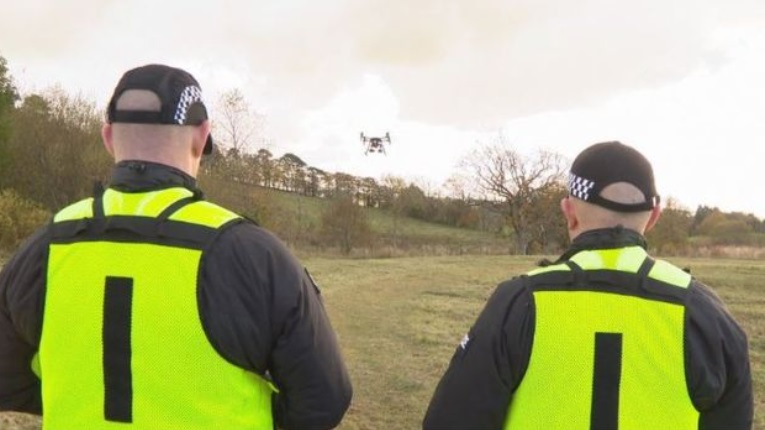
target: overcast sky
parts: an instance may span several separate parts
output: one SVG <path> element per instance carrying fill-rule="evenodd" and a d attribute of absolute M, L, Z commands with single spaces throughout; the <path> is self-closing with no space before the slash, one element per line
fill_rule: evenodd
<path fill-rule="evenodd" d="M 218 2 L 137 0 L 29 0 L 4 3 L 0 21 L 0 55 L 5 57 L 22 92 L 40 91 L 56 83 L 103 106 L 122 73 L 131 67 L 156 62 L 182 67 L 198 77 L 215 117 L 214 103 L 223 91 L 240 88 L 253 108 L 266 115 L 269 149 L 277 156 L 292 151 L 314 167 L 366 176 L 399 175 L 438 186 L 457 170 L 455 164 L 479 142 L 490 140 L 501 131 L 518 150 L 527 154 L 538 148 L 557 151 L 570 159 L 591 143 L 618 139 L 643 151 L 653 162 L 662 197 L 673 197 L 693 211 L 698 203 L 765 216 L 765 196 L 759 191 L 763 178 L 765 123 L 765 0 L 464 0 L 285 0 L 277 1 L 231 0 Z M 389 131 L 393 139 L 387 154 L 365 154 L 358 137 L 360 131 L 373 135 Z"/>

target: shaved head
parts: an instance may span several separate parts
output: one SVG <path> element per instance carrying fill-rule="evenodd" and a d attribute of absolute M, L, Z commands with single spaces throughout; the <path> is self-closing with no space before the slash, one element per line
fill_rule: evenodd
<path fill-rule="evenodd" d="M 658 206 L 653 210 L 638 212 L 618 212 L 572 197 L 567 197 L 561 204 L 563 211 L 568 223 L 569 233 L 572 239 L 582 232 L 597 229 L 614 227 L 618 225 L 643 233 L 652 227 L 658 217 L 659 210 Z M 633 185 L 625 182 L 619 182 L 607 186 L 601 192 L 601 196 L 614 202 L 625 204 L 645 203 L 645 197 L 642 191 Z"/>
<path fill-rule="evenodd" d="M 179 168 L 195 177 L 202 151 L 199 142 L 200 138 L 203 148 L 209 128 L 209 122 L 205 120 L 201 126 L 189 126 L 157 124 L 114 123 L 104 125 L 103 134 L 105 145 L 117 162 L 124 160 L 140 160 L 156 162 Z M 125 91 L 116 102 L 116 109 L 121 110 L 159 112 L 161 108 L 161 100 L 153 91 L 132 89 Z M 200 132 L 200 127 L 204 128 L 205 132 Z"/>
<path fill-rule="evenodd" d="M 139 124 L 117 123 L 113 125 L 114 135 L 114 146 L 116 154 L 120 154 L 122 159 L 146 159 L 146 157 L 157 157 L 167 153 L 176 153 L 186 146 L 190 146 L 192 127 L 155 124 Z M 117 110 L 154 111 L 158 112 L 161 108 L 161 102 L 159 98 L 154 92 L 146 90 L 128 90 L 121 95 L 116 104 Z"/>

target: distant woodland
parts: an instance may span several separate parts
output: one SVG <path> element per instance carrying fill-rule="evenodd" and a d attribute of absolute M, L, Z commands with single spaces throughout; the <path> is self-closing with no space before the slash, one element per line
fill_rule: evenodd
<path fill-rule="evenodd" d="M 360 177 L 341 172 L 328 172 L 305 163 L 296 153 L 273 154 L 260 136 L 265 117 L 252 110 L 238 90 L 224 94 L 215 106 L 214 131 L 219 150 L 204 160 L 199 181 L 209 200 L 228 206 L 274 231 L 295 248 L 360 255 L 380 255 L 383 249 L 416 249 L 426 252 L 472 252 L 531 254 L 556 254 L 566 247 L 568 239 L 558 205 L 565 192 L 564 183 L 566 164 L 559 154 L 540 151 L 530 157 L 519 153 L 500 135 L 466 157 L 447 184 L 432 185 L 414 182 L 398 176 Z M 69 203 L 91 195 L 96 181 L 108 182 L 112 161 L 101 145 L 100 130 L 104 117 L 93 102 L 55 88 L 38 93 L 21 94 L 9 73 L 6 60 L 0 56 L 0 250 L 12 251 L 26 235 L 48 222 L 52 214 Z M 667 255 L 759 257 L 765 246 L 765 222 L 752 214 L 729 212 L 702 205 L 694 209 L 683 208 L 671 199 L 665 203 L 662 219 L 648 237 L 652 251 Z M 484 240 L 486 245 L 467 249 L 459 243 L 461 237 Z M 426 223 L 445 227 L 424 235 Z M 377 253 L 357 254 L 373 248 Z"/>

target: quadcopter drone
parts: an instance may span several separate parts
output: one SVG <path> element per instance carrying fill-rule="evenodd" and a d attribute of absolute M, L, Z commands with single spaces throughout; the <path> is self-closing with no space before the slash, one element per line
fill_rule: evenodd
<path fill-rule="evenodd" d="M 366 136 L 362 131 L 360 134 L 361 142 L 366 146 L 365 155 L 366 155 L 370 152 L 374 152 L 386 154 L 385 145 L 391 143 L 389 132 L 386 132 L 385 136 L 381 137 L 374 137 Z"/>

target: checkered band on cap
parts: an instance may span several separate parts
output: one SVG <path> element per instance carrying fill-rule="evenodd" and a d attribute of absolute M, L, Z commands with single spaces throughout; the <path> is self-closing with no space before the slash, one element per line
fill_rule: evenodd
<path fill-rule="evenodd" d="M 174 120 L 181 125 L 185 125 L 188 111 L 191 106 L 195 103 L 203 103 L 201 89 L 197 86 L 191 85 L 186 87 L 185 87 L 180 97 L 174 117 Z"/>
<path fill-rule="evenodd" d="M 593 189 L 595 185 L 594 181 L 578 176 L 570 172 L 569 177 L 568 185 L 569 187 L 569 191 L 571 195 L 585 201 L 589 199 L 591 190 Z"/>

